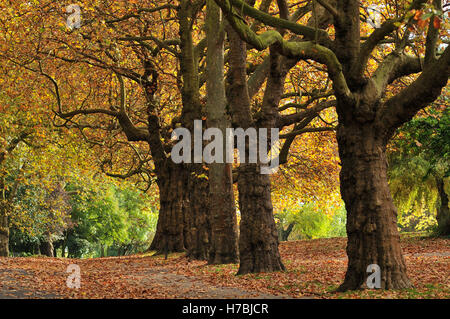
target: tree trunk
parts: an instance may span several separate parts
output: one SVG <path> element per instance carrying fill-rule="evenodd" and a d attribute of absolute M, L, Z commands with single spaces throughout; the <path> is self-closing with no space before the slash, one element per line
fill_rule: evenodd
<path fill-rule="evenodd" d="M 270 190 L 270 175 L 261 173 L 260 164 L 240 163 L 238 180 L 239 202 L 241 217 L 240 227 L 239 248 L 240 265 L 238 274 L 242 274 L 258 272 L 267 272 L 284 270 L 278 250 L 278 240 L 277 231 L 273 215 L 273 209 Z M 230 68 L 228 80 L 229 84 L 228 99 L 232 109 L 233 121 L 238 126 L 244 129 L 256 126 L 251 114 L 246 74 L 246 45 L 229 25 L 227 31 L 230 44 Z M 269 128 L 273 127 L 274 118 L 269 115 L 270 109 L 265 115 L 264 127 Z M 270 108 L 271 101 L 264 101 L 264 108 Z M 268 83 L 273 83 L 274 78 L 270 75 Z M 245 158 L 249 158 L 247 153 Z"/>
<path fill-rule="evenodd" d="M 0 200 L 0 257 L 8 257 L 9 255 L 9 235 L 8 214 L 7 216 L 8 205 Z"/>
<path fill-rule="evenodd" d="M 439 200 L 436 218 L 438 223 L 438 233 L 442 236 L 446 236 L 450 235 L 450 218 L 449 199 L 447 194 L 445 191 L 445 184 L 443 178 L 437 178 L 437 184 L 439 196 Z"/>
<path fill-rule="evenodd" d="M 213 163 L 210 167 L 211 196 L 216 195 L 210 200 L 212 231 L 211 245 L 209 255 L 209 264 L 216 264 L 237 263 L 239 260 L 238 245 L 237 222 L 232 180 L 232 169 L 230 164 L 219 164 Z"/>
<path fill-rule="evenodd" d="M 226 146 L 223 142 L 221 146 L 223 156 L 222 161 L 214 162 L 209 164 L 209 189 L 211 225 L 211 243 L 209 253 L 209 263 L 214 264 L 237 263 L 239 259 L 238 256 L 237 233 L 237 224 L 232 176 L 232 168 L 231 164 L 225 162 Z M 207 102 L 206 106 L 207 114 L 207 124 L 208 128 L 218 128 L 222 134 L 222 138 L 226 136 L 226 128 L 231 126 L 226 111 L 227 100 L 225 92 L 224 73 L 224 31 L 221 16 L 220 8 L 215 4 L 214 0 L 208 0 L 207 5 L 207 19 L 206 23 L 207 39 L 207 55 L 206 59 L 207 67 L 207 80 L 206 84 L 207 92 Z"/>
<path fill-rule="evenodd" d="M 42 241 L 41 242 L 41 246 L 40 250 L 43 255 L 50 257 L 54 257 L 53 253 L 54 253 L 53 245 L 50 233 L 46 233 L 45 235 L 45 239 Z"/>
<path fill-rule="evenodd" d="M 0 171 L 0 231 L 0 257 L 9 257 L 9 231 L 8 212 L 10 208 L 8 200 L 5 197 L 4 189 L 5 187 L 5 175 L 3 171 Z M 0 169 L 3 169 L 2 165 L 5 159 L 6 152 L 0 148 Z"/>
<path fill-rule="evenodd" d="M 186 206 L 184 218 L 185 230 L 185 235 L 184 239 L 188 257 L 194 259 L 206 260 L 208 257 L 208 253 L 210 241 L 210 226 L 208 214 L 208 180 L 201 177 L 207 174 L 202 163 L 198 163 L 194 160 L 193 164 L 184 164 L 187 170 L 186 179 Z M 191 19 L 193 12 L 193 7 L 191 1 L 187 0 L 182 0 L 178 11 L 179 23 L 180 47 L 181 52 L 180 57 L 180 71 L 182 78 L 182 83 L 181 94 L 183 107 L 180 120 L 182 127 L 188 129 L 191 133 L 194 132 L 194 120 L 201 120 L 203 116 L 202 111 L 203 106 L 200 97 L 199 67 L 198 66 L 199 58 L 195 49 L 192 32 L 192 26 Z M 194 147 L 192 147 L 192 154 L 194 154 Z"/>
<path fill-rule="evenodd" d="M 187 257 L 191 259 L 202 260 L 208 260 L 211 235 L 211 230 L 210 219 L 208 215 L 209 211 L 209 184 L 208 180 L 202 176 L 208 174 L 204 169 L 202 164 L 190 164 L 189 167 L 188 185 L 187 190 L 188 203 L 189 205 L 186 211 L 185 223 L 187 232 L 186 235 L 186 239 Z"/>
<path fill-rule="evenodd" d="M 367 267 L 372 264 L 377 264 L 381 270 L 381 289 L 397 289 L 408 288 L 412 285 L 406 273 L 406 265 L 402 254 L 397 226 L 397 211 L 390 194 L 387 178 L 386 142 L 382 140 L 381 134 L 370 124 L 355 124 L 347 126 L 340 124 L 337 132 L 337 136 L 342 167 L 340 175 L 341 183 L 341 194 L 346 206 L 347 214 L 347 229 L 348 241 L 347 245 L 348 267 L 344 282 L 339 288 L 339 291 L 354 290 L 364 288 L 368 276 Z"/>
<path fill-rule="evenodd" d="M 295 225 L 294 223 L 290 223 L 287 228 L 288 229 L 283 229 L 283 228 L 281 225 L 279 231 L 280 236 L 280 240 L 283 241 L 288 241 L 289 236 L 293 229 L 293 228 Z"/>
<path fill-rule="evenodd" d="M 238 184 L 239 194 L 239 202 L 241 215 L 239 247 L 240 251 L 240 267 L 238 273 L 239 274 L 285 270 L 278 249 L 278 240 L 277 231 L 273 215 L 273 208 L 271 199 L 270 182 L 270 176 L 267 174 L 261 174 L 259 165 L 248 163 L 249 164 L 241 163 L 239 170 Z"/>
<path fill-rule="evenodd" d="M 185 217 L 187 205 L 187 173 L 183 165 L 178 165 L 167 160 L 167 168 L 164 176 L 158 176 L 158 182 L 160 197 L 160 207 L 156 232 L 149 250 L 156 250 L 157 254 L 176 252 L 181 252 L 185 251 L 186 245 L 186 240 Z"/>

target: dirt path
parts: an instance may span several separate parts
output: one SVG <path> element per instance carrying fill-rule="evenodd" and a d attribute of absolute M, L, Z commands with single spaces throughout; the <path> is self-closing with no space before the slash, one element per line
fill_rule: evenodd
<path fill-rule="evenodd" d="M 0 299 L 8 299 L 49 298 L 57 298 L 58 296 L 54 294 L 48 293 L 41 291 L 30 289 L 28 283 L 33 275 L 27 271 L 20 269 L 0 269 Z M 17 278 L 21 278 L 23 280 L 18 280 Z"/>
<path fill-rule="evenodd" d="M 263 293 L 247 291 L 242 289 L 230 287 L 219 287 L 202 281 L 195 277 L 186 276 L 173 273 L 163 267 L 156 267 L 146 270 L 140 270 L 134 271 L 128 276 L 124 276 L 129 286 L 141 286 L 157 290 L 160 288 L 173 298 L 188 299 L 192 298 L 213 299 L 237 299 L 241 298 L 250 299 L 278 299 L 289 298 L 289 296 L 277 296 Z M 62 298 L 65 296 L 34 289 L 34 275 L 32 271 L 10 268 L 8 269 L 0 269 L 0 299 L 41 299 Z"/>
<path fill-rule="evenodd" d="M 152 286 L 158 283 L 165 286 L 166 290 L 168 286 L 173 293 L 174 298 L 191 298 L 232 299 L 236 298 L 255 299 L 278 299 L 289 298 L 289 296 L 276 296 L 262 293 L 246 291 L 238 288 L 230 287 L 218 287 L 200 280 L 195 277 L 186 276 L 172 273 L 168 270 L 161 267 L 156 268 L 134 274 L 133 278 L 139 278 L 139 283 L 145 286 Z M 136 280 L 130 280 L 131 285 Z"/>

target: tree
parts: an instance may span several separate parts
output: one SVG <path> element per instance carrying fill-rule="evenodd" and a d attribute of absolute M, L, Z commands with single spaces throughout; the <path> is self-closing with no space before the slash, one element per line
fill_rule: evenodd
<path fill-rule="evenodd" d="M 260 51 L 268 47 L 288 57 L 314 60 L 327 65 L 327 72 L 333 83 L 334 94 L 337 102 L 336 108 L 339 118 L 337 137 L 342 168 L 340 175 L 342 197 L 346 205 L 348 242 L 347 251 L 349 261 L 345 280 L 338 290 L 360 289 L 365 283 L 367 265 L 378 264 L 381 269 L 381 285 L 383 289 L 411 288 L 411 283 L 406 273 L 406 265 L 401 251 L 396 223 L 397 212 L 391 197 L 387 180 L 386 146 L 396 129 L 409 120 L 420 110 L 436 99 L 447 82 L 449 75 L 450 51 L 448 47 L 442 52 L 438 52 L 439 32 L 439 15 L 442 11 L 441 1 L 434 1 L 425 42 L 425 52 L 421 57 L 413 56 L 410 42 L 417 20 L 419 28 L 425 24 L 420 17 L 420 12 L 432 6 L 424 7 L 426 1 L 417 0 L 403 8 L 390 3 L 387 9 L 389 18 L 365 38 L 360 20 L 360 2 L 353 0 L 337 1 L 336 5 L 324 0 L 317 1 L 333 16 L 335 35 L 332 39 L 326 30 L 299 24 L 281 18 L 277 18 L 256 9 L 240 0 L 216 0 L 230 23 L 241 38 Z M 277 30 L 270 30 L 258 35 L 251 30 L 239 15 L 243 13 L 269 26 L 287 29 L 305 39 L 301 41 L 287 41 Z M 373 53 L 386 39 L 395 43 L 391 47 L 391 52 L 383 55 L 374 71 L 366 72 Z M 389 93 L 389 85 L 398 79 L 415 73 L 421 74 L 396 94 Z M 418 33 L 416 42 L 424 39 Z"/>
<path fill-rule="evenodd" d="M 252 272 L 259 272 L 276 271 L 285 269 L 278 251 L 278 238 L 273 216 L 270 186 L 270 177 L 266 174 L 261 174 L 261 163 L 241 163 L 239 167 L 238 185 L 240 210 L 241 214 L 239 246 L 240 265 L 238 274 L 244 274 Z M 245 130 L 251 127 L 257 127 L 250 110 L 250 100 L 246 78 L 246 44 L 241 40 L 236 32 L 230 28 L 228 34 L 230 45 L 230 71 L 229 80 L 231 84 L 229 89 L 228 98 L 232 108 L 233 120 L 237 125 Z M 273 116 L 267 119 L 265 128 L 274 128 Z M 279 70 L 278 62 L 279 57 L 270 57 L 277 67 L 275 72 Z M 248 152 L 248 144 L 246 144 L 246 152 Z M 266 106 L 266 112 L 271 110 Z M 244 155 L 248 158 L 248 154 Z"/>
<path fill-rule="evenodd" d="M 227 77 L 229 85 L 227 95 L 231 110 L 233 124 L 244 129 L 252 128 L 264 128 L 270 131 L 275 128 L 281 129 L 293 126 L 292 130 L 284 137 L 286 140 L 277 155 L 281 164 L 286 163 L 290 148 L 297 136 L 307 132 L 315 132 L 325 130 L 333 130 L 333 127 L 311 127 L 311 122 L 319 116 L 320 112 L 332 106 L 334 102 L 319 99 L 330 95 L 324 94 L 308 94 L 311 98 L 304 103 L 289 103 L 279 107 L 284 92 L 287 73 L 298 63 L 297 57 L 283 57 L 276 47 L 271 47 L 270 52 L 261 66 L 267 63 L 267 77 L 263 97 L 258 112 L 251 107 L 251 100 L 254 95 L 254 89 L 249 85 L 253 82 L 246 80 L 247 44 L 240 37 L 240 33 L 224 6 L 216 1 L 222 8 L 230 24 L 228 28 L 230 67 L 229 73 Z M 278 249 L 278 236 L 273 214 L 273 208 L 271 196 L 271 183 L 269 174 L 262 174 L 263 163 L 259 162 L 255 163 L 240 163 L 237 180 L 239 195 L 239 205 L 241 214 L 239 248 L 240 252 L 240 266 L 237 274 L 285 270 Z M 307 5 L 301 7 L 289 17 L 286 4 L 279 1 L 280 17 L 294 21 L 298 20 L 312 9 Z M 270 6 L 270 1 L 261 3 L 262 8 L 267 11 Z M 283 110 L 294 109 L 296 113 L 281 114 Z M 268 134 L 268 149 L 270 149 L 272 137 Z M 304 109 L 297 113 L 297 109 Z M 249 27 L 250 32 L 254 31 Z"/>
<path fill-rule="evenodd" d="M 211 225 L 211 242 L 209 252 L 209 263 L 213 264 L 234 263 L 238 262 L 237 222 L 233 187 L 232 164 L 224 161 L 222 163 L 214 162 L 209 164 L 209 190 Z M 207 117 L 207 126 L 217 133 L 214 138 L 217 139 L 222 136 L 222 144 L 218 139 L 219 146 L 222 150 L 222 154 L 226 154 L 226 146 L 223 139 L 226 135 L 226 130 L 230 122 L 226 113 L 227 102 L 225 90 L 224 71 L 224 44 L 225 32 L 220 9 L 213 0 L 208 0 L 206 16 L 207 48 L 206 64 L 207 70 L 207 101 L 206 105 Z M 213 152 L 219 152 L 216 148 Z"/>
<path fill-rule="evenodd" d="M 9 238 L 10 216 L 13 212 L 14 206 L 14 201 L 18 190 L 25 166 L 23 162 L 16 165 L 16 170 L 10 167 L 11 162 L 15 161 L 14 156 L 21 143 L 30 139 L 35 131 L 33 128 L 37 123 L 33 120 L 29 120 L 25 113 L 18 108 L 17 103 L 3 94 L 0 94 L 1 109 L 0 126 L 0 221 L 0 256 L 9 256 Z M 12 175 L 10 171 L 14 171 Z"/>
<path fill-rule="evenodd" d="M 8 154 L 12 152 L 16 148 L 18 144 L 25 136 L 21 135 L 17 138 L 13 138 L 9 143 L 3 138 L 1 138 L 0 143 L 0 189 L 1 193 L 0 202 L 0 256 L 7 257 L 9 254 L 9 215 L 12 210 L 12 201 L 15 195 L 16 186 L 14 187 L 7 192 L 7 188 L 5 180 L 6 174 L 4 164 L 6 160 Z"/>
<path fill-rule="evenodd" d="M 165 237 L 170 251 L 181 251 L 195 249 L 195 245 L 204 241 L 198 242 L 192 232 L 199 228 L 195 226 L 196 219 L 190 219 L 187 195 L 189 168 L 172 163 L 168 154 L 170 147 L 170 125 L 158 115 L 167 103 L 173 104 L 172 97 L 173 89 L 168 90 L 168 98 L 161 101 L 155 96 L 162 83 L 157 65 L 170 65 L 171 55 L 179 56 L 172 47 L 178 45 L 179 41 L 170 44 L 156 40 L 156 47 L 142 41 L 126 38 L 134 32 L 140 34 L 142 30 L 153 31 L 156 25 L 161 29 L 166 27 L 154 17 L 165 11 L 169 12 L 169 20 L 178 13 L 174 5 L 168 4 L 138 12 L 147 18 L 135 23 L 128 23 L 134 17 L 126 17 L 127 10 L 133 9 L 125 3 L 118 5 L 110 3 L 98 8 L 94 1 L 84 1 L 83 18 L 89 21 L 88 13 L 92 15 L 91 23 L 85 23 L 82 30 L 68 30 L 61 19 L 59 3 L 45 6 L 37 2 L 22 6 L 14 3 L 2 21 L 8 21 L 9 15 L 21 16 L 11 24 L 11 34 L 2 34 L 5 45 L 1 58 L 12 64 L 18 65 L 44 78 L 57 103 L 55 111 L 60 120 L 54 120 L 57 126 L 79 130 L 81 135 L 98 148 L 103 147 L 100 166 L 112 176 L 120 178 L 134 178 L 148 187 L 157 177 L 161 198 L 161 218 L 153 248 L 161 252 Z M 10 36 L 19 38 L 31 30 L 30 41 L 19 43 L 9 41 Z M 66 81 L 61 84 L 54 69 L 59 67 L 59 72 L 65 67 Z M 111 82 L 108 88 L 101 93 L 101 84 L 108 77 Z M 206 189 L 207 185 L 191 182 L 192 187 Z M 128 92 L 133 95 L 129 99 L 135 108 L 128 109 Z M 169 87 L 178 89 L 177 83 L 171 78 Z M 197 205 L 197 216 L 206 210 Z M 118 162 L 132 165 L 116 165 L 113 172 L 112 165 Z M 31 48 L 39 42 L 36 55 Z M 87 80 L 71 79 L 75 74 Z M 87 110 L 83 106 L 90 103 L 95 106 Z M 162 49 L 167 49 L 168 54 L 160 54 Z M 40 27 L 26 28 L 37 23 Z M 73 74 L 70 70 L 74 65 L 76 70 Z M 117 74 L 117 82 L 111 78 Z M 174 33 L 172 27 L 170 36 Z"/>
<path fill-rule="evenodd" d="M 448 197 L 445 187 L 445 183 L 450 174 L 449 151 L 448 141 L 450 137 L 449 127 L 449 109 L 438 103 L 434 103 L 428 110 L 402 127 L 393 140 L 389 154 L 389 171 L 390 185 L 396 201 L 404 211 L 416 210 L 420 212 L 424 209 L 437 212 L 436 217 L 438 224 L 438 233 L 445 236 L 449 234 L 450 228 Z M 448 96 L 443 96 L 440 102 L 446 103 Z"/>

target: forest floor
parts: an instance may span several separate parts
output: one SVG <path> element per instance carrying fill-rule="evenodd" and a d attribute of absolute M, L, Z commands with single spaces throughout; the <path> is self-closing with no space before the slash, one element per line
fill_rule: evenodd
<path fill-rule="evenodd" d="M 209 265 L 200 261 L 190 261 L 181 254 L 171 254 L 166 261 L 162 256 L 140 255 L 87 259 L 50 258 L 44 257 L 0 258 L 0 298 L 243 298 L 450 298 L 450 239 L 435 238 L 406 235 L 402 237 L 402 246 L 410 276 L 415 288 L 401 291 L 388 291 L 366 290 L 342 293 L 333 292 L 343 280 L 346 268 L 347 260 L 345 250 L 346 238 L 338 238 L 283 242 L 280 246 L 280 252 L 286 268 L 285 272 L 254 274 L 235 276 L 239 265 Z M 67 287 L 66 282 L 69 275 L 66 271 L 69 264 L 77 264 L 81 271 L 81 285 L 79 289 Z"/>

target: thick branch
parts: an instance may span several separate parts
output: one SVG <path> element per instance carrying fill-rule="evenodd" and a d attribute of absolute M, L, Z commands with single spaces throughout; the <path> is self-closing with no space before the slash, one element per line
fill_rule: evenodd
<path fill-rule="evenodd" d="M 342 72 L 342 68 L 335 54 L 329 49 L 323 46 L 315 44 L 309 41 L 305 42 L 288 41 L 284 40 L 280 33 L 274 30 L 267 31 L 259 35 L 253 32 L 242 20 L 237 18 L 231 11 L 225 11 L 226 17 L 233 28 L 244 41 L 252 45 L 256 50 L 263 50 L 272 45 L 278 44 L 280 53 L 288 57 L 299 59 L 311 59 L 327 65 L 330 77 L 333 81 L 333 85 L 336 96 L 346 99 L 351 98 L 351 93 L 347 85 L 346 81 Z M 223 10 L 227 10 L 227 7 L 222 7 Z"/>
<path fill-rule="evenodd" d="M 433 23 L 436 16 L 433 15 L 430 19 L 428 27 L 427 35 L 426 39 L 425 60 L 425 64 L 428 64 L 432 62 L 436 59 L 436 52 L 437 46 L 436 46 L 439 36 L 439 30 L 434 27 L 434 23 Z M 433 0 L 433 4 L 436 9 L 438 9 L 442 10 L 442 4 L 441 0 Z"/>
<path fill-rule="evenodd" d="M 386 57 L 381 65 L 377 69 L 372 77 L 372 81 L 373 80 L 378 92 L 378 96 L 381 97 L 387 85 L 391 83 L 397 79 L 411 74 L 420 72 L 422 69 L 422 61 L 417 57 L 408 55 L 404 53 L 399 53 L 395 51 Z"/>
<path fill-rule="evenodd" d="M 326 0 L 316 0 L 320 5 L 324 7 L 327 11 L 333 15 L 333 16 L 337 21 L 341 19 L 341 17 L 339 13 L 336 8 L 332 5 Z"/>
<path fill-rule="evenodd" d="M 9 154 L 10 153 L 16 148 L 18 144 L 30 135 L 33 133 L 29 131 L 23 131 L 25 132 L 21 132 L 17 137 L 12 139 L 8 144 L 6 148 L 6 150 Z"/>
<path fill-rule="evenodd" d="M 406 11 L 405 14 L 398 18 L 385 21 L 379 28 L 375 29 L 372 33 L 367 39 L 361 46 L 359 60 L 359 72 L 362 73 L 367 63 L 374 48 L 382 42 L 384 38 L 396 30 L 397 28 L 396 24 L 402 22 L 405 18 L 407 12 L 414 9 L 419 9 L 426 0 L 415 0 Z"/>
<path fill-rule="evenodd" d="M 325 132 L 336 131 L 336 127 L 309 127 L 311 128 L 306 128 L 298 130 L 294 130 L 288 133 L 279 135 L 279 138 L 283 139 L 286 138 L 293 136 L 297 136 L 306 133 L 321 132 Z"/>
<path fill-rule="evenodd" d="M 381 123 L 388 132 L 388 136 L 394 132 L 396 128 L 412 118 L 419 110 L 425 107 L 436 99 L 441 93 L 442 88 L 446 85 L 450 76 L 450 46 L 448 46 L 440 58 L 427 66 L 421 74 L 413 83 L 396 95 L 387 101 L 381 110 L 380 119 Z"/>
<path fill-rule="evenodd" d="M 242 23 L 244 23 L 243 18 L 233 12 L 232 7 L 233 5 L 235 7 L 237 12 L 247 15 L 268 25 L 280 29 L 286 29 L 298 35 L 302 35 L 311 40 L 315 39 L 316 31 L 318 36 L 318 43 L 329 48 L 332 48 L 332 42 L 325 30 L 315 30 L 314 28 L 298 24 L 288 20 L 274 17 L 247 4 L 241 0 L 215 0 L 217 4 L 221 7 L 224 12 L 232 15 Z"/>
<path fill-rule="evenodd" d="M 282 116 L 279 118 L 277 127 L 281 128 L 298 122 L 313 115 L 315 116 L 323 110 L 332 107 L 336 105 L 336 100 L 328 100 L 319 103 L 313 107 L 310 108 L 301 112 L 288 115 Z"/>

